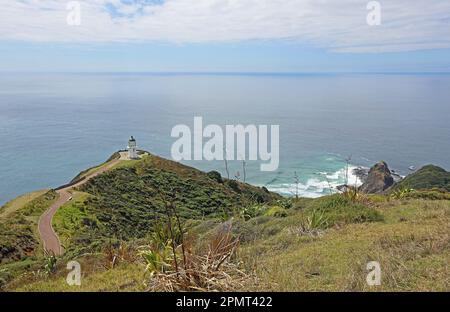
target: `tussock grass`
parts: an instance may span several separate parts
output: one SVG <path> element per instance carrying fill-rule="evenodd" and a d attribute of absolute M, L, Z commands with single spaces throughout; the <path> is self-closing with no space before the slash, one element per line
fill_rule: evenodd
<path fill-rule="evenodd" d="M 227 291 L 243 289 L 255 277 L 243 271 L 240 263 L 237 259 L 236 254 L 239 244 L 239 238 L 232 237 L 232 222 L 226 222 L 219 227 L 209 238 L 206 245 L 194 246 L 193 240 L 183 236 L 177 245 L 174 239 L 170 239 L 164 244 L 155 240 L 140 253 L 147 263 L 146 271 L 150 274 L 147 284 L 149 291 L 162 291 L 166 292 L 183 291 Z"/>
<path fill-rule="evenodd" d="M 262 286 L 258 290 L 293 291 L 403 291 L 423 290 L 448 291 L 450 287 L 449 269 L 450 243 L 449 239 L 450 227 L 450 202 L 411 200 L 401 204 L 387 203 L 376 210 L 384 216 L 384 222 L 359 223 L 330 228 L 319 237 L 299 237 L 283 232 L 264 240 L 259 240 L 242 247 L 248 258 L 256 258 L 254 262 L 258 263 L 257 274 Z M 369 287 L 365 280 L 367 275 L 366 264 L 371 261 L 380 261 L 382 272 L 382 286 Z M 403 221 L 399 216 L 405 216 Z"/>
<path fill-rule="evenodd" d="M 149 291 L 162 291 L 166 292 L 181 291 L 199 291 L 203 292 L 210 291 L 231 291 L 244 290 L 254 276 L 243 271 L 239 264 L 226 260 L 223 262 L 217 258 L 211 258 L 211 255 L 196 255 L 188 254 L 189 267 L 185 269 L 183 267 L 177 272 L 170 270 L 163 273 L 156 273 L 149 279 L 147 283 Z"/>
<path fill-rule="evenodd" d="M 188 234 L 184 231 L 175 233 L 177 262 L 178 270 L 175 269 L 171 241 L 164 241 L 168 256 L 162 258 L 168 264 L 165 269 L 156 269 L 153 275 L 149 273 L 148 262 L 140 258 L 133 260 L 122 258 L 112 266 L 105 265 L 105 257 L 111 259 L 107 254 L 91 255 L 79 258 L 83 272 L 82 287 L 70 287 L 64 282 L 67 271 L 62 260 L 58 262 L 56 272 L 48 277 L 30 273 L 14 281 L 8 288 L 23 291 L 181 291 L 231 290 L 288 291 L 448 291 L 450 287 L 449 271 L 450 249 L 450 202 L 412 199 L 378 201 L 375 207 L 370 208 L 383 217 L 381 221 L 364 221 L 360 218 L 347 218 L 348 223 L 339 222 L 324 225 L 317 221 L 312 222 L 311 227 L 321 229 L 321 235 L 298 235 L 289 231 L 308 217 L 317 219 L 330 213 L 330 208 L 345 209 L 339 198 L 302 201 L 301 208 L 295 206 L 289 210 L 289 216 L 282 218 L 262 216 L 245 221 L 241 219 L 233 220 L 233 226 L 214 219 L 190 223 Z M 382 286 L 371 287 L 366 284 L 366 264 L 371 261 L 379 261 L 382 272 Z M 155 250 L 154 244 L 141 244 L 144 251 Z M 160 242 L 171 237 L 167 232 L 157 236 Z M 120 254 L 118 246 L 110 254 Z M 182 240 L 179 233 L 184 233 Z M 185 250 L 183 257 L 182 244 Z"/>

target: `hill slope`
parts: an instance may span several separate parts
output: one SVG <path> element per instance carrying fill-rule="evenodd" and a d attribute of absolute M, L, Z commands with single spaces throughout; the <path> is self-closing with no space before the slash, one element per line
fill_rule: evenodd
<path fill-rule="evenodd" d="M 436 188 L 444 190 L 450 193 L 450 172 L 448 172 L 444 169 L 437 166 L 432 165 L 428 165 L 409 175 L 403 180 L 398 183 L 395 187 L 395 189 L 410 188 L 420 190 Z"/>
<path fill-rule="evenodd" d="M 72 200 L 60 208 L 54 218 L 53 225 L 66 250 L 64 256 L 56 260 L 43 255 L 36 237 L 37 219 L 56 198 L 55 192 L 51 191 L 33 199 L 21 208 L 17 207 L 0 221 L 0 286 L 7 290 L 38 291 L 141 291 L 159 283 L 150 276 L 161 276 L 164 285 L 172 285 L 166 272 L 174 269 L 174 259 L 185 265 L 203 259 L 210 260 L 210 252 L 224 240 L 237 240 L 236 253 L 226 259 L 231 271 L 224 274 L 227 280 L 213 285 L 212 290 L 221 290 L 224 282 L 230 290 L 322 291 L 375 290 L 409 291 L 414 290 L 449 290 L 450 232 L 450 200 L 447 192 L 441 191 L 445 196 L 433 197 L 421 192 L 402 196 L 382 195 L 367 195 L 353 190 L 316 199 L 293 199 L 283 198 L 264 189 L 239 182 L 224 179 L 216 172 L 207 173 L 149 154 L 138 161 L 123 161 L 112 170 L 93 178 L 74 192 Z M 447 174 L 435 168 L 419 171 L 412 181 L 417 189 L 421 185 L 437 185 L 431 176 L 436 176 L 441 186 Z M 66 284 L 67 261 L 79 261 L 83 270 L 82 285 L 75 288 Z M 380 261 L 383 274 L 381 286 L 371 288 L 366 283 L 368 261 Z M 168 236 L 167 229 L 177 230 L 177 226 L 171 226 L 166 211 L 171 204 L 181 219 L 178 233 Z M 235 274 L 244 272 L 246 278 L 235 280 Z M 185 247 L 188 252 L 188 262 L 182 255 Z M 160 265 L 159 256 L 165 258 L 163 270 Z"/>
<path fill-rule="evenodd" d="M 269 192 L 265 189 L 234 181 L 223 179 L 217 172 L 205 173 L 193 168 L 152 155 L 147 155 L 137 161 L 122 161 L 112 170 L 94 178 L 74 192 L 72 200 L 60 208 L 53 219 L 53 226 L 67 252 L 67 258 L 76 257 L 85 252 L 98 252 L 112 241 L 126 241 L 145 237 L 151 234 L 158 219 L 162 218 L 167 200 L 176 205 L 182 219 L 197 219 L 226 216 L 243 203 L 267 203 L 280 199 L 279 195 Z M 42 246 L 37 231 L 37 223 L 40 217 L 58 198 L 56 191 L 49 191 L 44 193 L 25 195 L 8 204 L 0 210 L 0 286 L 5 281 L 40 263 L 43 256 Z M 79 174 L 73 181 L 77 180 L 86 173 L 97 169 L 93 168 Z"/>
<path fill-rule="evenodd" d="M 257 278 L 250 278 L 246 284 L 235 283 L 233 290 L 258 291 L 448 291 L 450 287 L 449 271 L 450 251 L 450 201 L 419 200 L 411 199 L 393 201 L 382 195 L 370 197 L 370 206 L 354 203 L 340 194 L 317 199 L 299 199 L 282 215 L 274 216 L 262 215 L 249 219 L 233 218 L 233 234 L 242 238 L 238 258 L 244 272 L 252 272 Z M 106 256 L 84 256 L 77 259 L 85 269 L 82 286 L 72 287 L 65 282 L 66 270 L 62 262 L 53 276 L 42 278 L 33 276 L 16 280 L 10 286 L 9 290 L 32 291 L 146 291 L 151 277 L 145 275 L 146 263 L 141 260 L 126 260 L 111 268 L 103 266 Z M 195 234 L 199 242 L 208 240 L 211 235 L 227 223 L 215 218 L 192 223 L 188 230 Z M 381 264 L 382 285 L 371 287 L 366 284 L 367 271 L 366 266 L 369 261 L 377 261 Z"/>
<path fill-rule="evenodd" d="M 164 216 L 168 201 L 175 206 L 179 215 L 183 219 L 201 219 L 207 217 L 217 217 L 229 215 L 236 207 L 241 206 L 245 203 L 270 203 L 282 197 L 264 189 L 235 181 L 223 179 L 216 172 L 206 173 L 184 165 L 149 154 L 138 161 L 124 162 L 115 169 L 94 178 L 79 188 L 80 193 L 74 197 L 74 201 L 60 208 L 55 217 L 55 229 L 57 233 L 64 232 L 65 239 L 63 243 L 67 251 L 73 254 L 80 254 L 82 247 L 90 247 L 94 248 L 112 239 L 126 240 L 142 238 L 151 233 L 156 221 Z"/>

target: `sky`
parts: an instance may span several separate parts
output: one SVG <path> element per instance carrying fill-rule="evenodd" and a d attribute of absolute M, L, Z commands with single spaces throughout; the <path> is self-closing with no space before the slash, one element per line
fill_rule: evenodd
<path fill-rule="evenodd" d="M 100 0 L 78 1 L 48 0 L 7 0 L 0 3 L 0 72 L 296 72 L 450 72 L 450 1 L 438 0 L 383 0 L 377 1 L 355 0 Z"/>

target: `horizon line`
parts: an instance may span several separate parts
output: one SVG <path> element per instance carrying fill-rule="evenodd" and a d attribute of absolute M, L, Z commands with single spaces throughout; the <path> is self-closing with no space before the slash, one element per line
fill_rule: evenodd
<path fill-rule="evenodd" d="M 142 75 L 216 75 L 231 76 L 235 75 L 248 76 L 286 76 L 309 75 L 449 75 L 450 71 L 437 72 L 431 71 L 373 71 L 375 72 L 367 71 L 343 72 L 339 71 L 335 72 L 298 72 L 256 71 L 0 71 L 1 74 L 89 74 L 94 75 L 119 74 Z"/>

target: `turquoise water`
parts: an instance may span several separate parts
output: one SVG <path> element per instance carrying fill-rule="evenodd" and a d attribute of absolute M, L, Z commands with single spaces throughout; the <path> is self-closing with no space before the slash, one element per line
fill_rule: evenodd
<path fill-rule="evenodd" d="M 202 116 L 205 124 L 280 124 L 280 166 L 278 171 L 270 173 L 259 172 L 257 163 L 247 163 L 247 181 L 284 193 L 292 193 L 295 170 L 300 178 L 300 194 L 307 196 L 319 196 L 329 192 L 327 179 L 334 186 L 344 181 L 345 157 L 351 154 L 353 166 L 369 166 L 382 159 L 402 174 L 407 174 L 409 165 L 418 167 L 430 162 L 450 169 L 450 75 L 186 75 L 106 74 L 1 74 L 0 82 L 0 204 L 26 192 L 64 184 L 80 171 L 103 161 L 115 151 L 124 148 L 130 135 L 137 137 L 139 147 L 169 158 L 171 145 L 175 141 L 170 136 L 172 127 L 178 124 L 192 125 L 194 116 Z M 222 162 L 186 162 L 204 170 L 218 170 L 224 173 Z M 242 170 L 239 161 L 230 164 L 232 174 Z"/>

